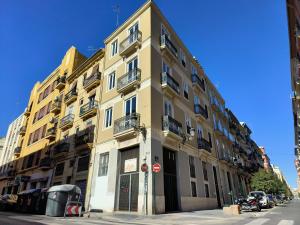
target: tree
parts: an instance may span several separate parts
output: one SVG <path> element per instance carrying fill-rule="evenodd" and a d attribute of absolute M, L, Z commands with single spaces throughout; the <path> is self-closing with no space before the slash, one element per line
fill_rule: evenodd
<path fill-rule="evenodd" d="M 265 170 L 261 169 L 259 171 L 254 174 L 251 180 L 251 184 L 250 184 L 252 189 L 255 190 L 263 191 L 268 194 L 284 194 L 289 195 L 289 189 L 286 184 L 286 183 L 281 182 L 274 174 L 270 172 L 266 172 Z"/>

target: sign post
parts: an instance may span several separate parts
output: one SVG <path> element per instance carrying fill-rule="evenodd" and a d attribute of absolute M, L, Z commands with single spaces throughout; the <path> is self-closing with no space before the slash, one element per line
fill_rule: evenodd
<path fill-rule="evenodd" d="M 153 214 L 156 214 L 156 187 L 155 183 L 156 177 L 156 173 L 159 173 L 161 169 L 161 168 L 160 164 L 156 162 L 156 163 L 152 165 L 152 169 L 153 181 L 153 197 L 154 195 L 153 200 Z"/>
<path fill-rule="evenodd" d="M 145 214 L 148 215 L 148 165 L 145 163 L 144 162 L 141 166 L 141 171 L 144 172 L 144 181 L 145 179 L 144 184 L 144 206 Z"/>

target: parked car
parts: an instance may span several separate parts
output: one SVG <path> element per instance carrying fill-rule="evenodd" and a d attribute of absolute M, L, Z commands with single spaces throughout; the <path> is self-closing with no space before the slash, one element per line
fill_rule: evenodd
<path fill-rule="evenodd" d="M 263 208 L 270 208 L 270 202 L 268 197 L 265 192 L 261 191 L 253 191 L 249 193 L 249 196 L 255 197 L 259 199 L 260 207 Z"/>

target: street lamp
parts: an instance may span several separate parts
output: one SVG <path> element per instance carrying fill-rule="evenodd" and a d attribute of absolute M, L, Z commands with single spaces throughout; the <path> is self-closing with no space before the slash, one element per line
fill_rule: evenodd
<path fill-rule="evenodd" d="M 195 130 L 194 128 L 190 128 L 189 130 L 189 134 L 183 133 L 182 131 L 181 135 L 183 139 L 182 140 L 182 144 L 185 144 L 186 141 L 189 140 L 191 141 L 191 139 L 192 141 L 195 135 Z"/>

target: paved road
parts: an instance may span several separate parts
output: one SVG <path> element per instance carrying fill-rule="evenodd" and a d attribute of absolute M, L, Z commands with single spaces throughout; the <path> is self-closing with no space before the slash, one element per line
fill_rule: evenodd
<path fill-rule="evenodd" d="M 270 210 L 264 210 L 259 213 L 244 213 L 241 215 L 232 217 L 224 216 L 221 210 L 215 210 L 191 212 L 169 214 L 165 214 L 156 216 L 142 217 L 144 216 L 128 216 L 124 215 L 110 216 L 101 216 L 101 218 L 56 218 L 37 215 L 20 214 L 8 212 L 0 212 L 0 225 L 96 225 L 110 225 L 131 224 L 129 225 L 140 224 L 149 225 L 162 224 L 183 225 L 181 224 L 198 225 L 211 225 L 215 224 L 226 225 L 300 225 L 300 200 L 295 200 L 285 205 L 279 206 Z"/>
<path fill-rule="evenodd" d="M 255 216 L 247 218 L 241 223 L 236 223 L 233 225 L 300 225 L 300 200 L 294 200 L 285 205 L 278 206 L 268 212 L 264 215 L 260 216 L 257 213 Z"/>

